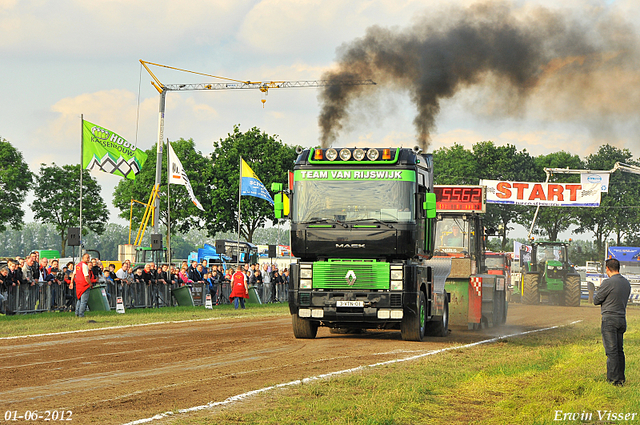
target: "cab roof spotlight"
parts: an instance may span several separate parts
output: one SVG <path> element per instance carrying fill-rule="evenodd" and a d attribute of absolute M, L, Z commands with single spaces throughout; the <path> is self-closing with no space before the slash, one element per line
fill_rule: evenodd
<path fill-rule="evenodd" d="M 326 159 L 330 160 L 328 161 L 334 161 L 336 158 L 337 160 L 338 155 L 337 151 L 333 148 L 329 148 L 325 153 Z"/>
<path fill-rule="evenodd" d="M 349 149 L 343 148 L 345 149 L 341 149 L 339 154 L 340 158 L 344 161 L 349 161 L 347 160 L 351 159 L 351 152 Z"/>
<path fill-rule="evenodd" d="M 365 153 L 363 149 L 357 148 L 359 149 L 355 149 L 353 153 L 353 157 L 358 161 L 360 161 L 364 159 L 365 157 Z"/>
<path fill-rule="evenodd" d="M 320 148 L 314 150 L 314 160 L 322 160 L 323 158 L 323 153 L 322 149 L 318 149 Z"/>
<path fill-rule="evenodd" d="M 375 161 L 378 159 L 379 155 L 379 151 L 376 149 L 369 149 L 367 152 L 367 158 L 371 161 Z"/>

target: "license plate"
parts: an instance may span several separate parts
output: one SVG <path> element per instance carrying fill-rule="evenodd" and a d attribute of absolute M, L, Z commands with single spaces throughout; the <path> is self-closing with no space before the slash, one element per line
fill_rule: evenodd
<path fill-rule="evenodd" d="M 337 301 L 336 307 L 364 307 L 364 301 Z"/>

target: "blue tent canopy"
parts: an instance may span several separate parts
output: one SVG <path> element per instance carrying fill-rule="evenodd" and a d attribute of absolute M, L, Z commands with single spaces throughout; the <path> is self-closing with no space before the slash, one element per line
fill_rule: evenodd
<path fill-rule="evenodd" d="M 633 262 L 640 262 L 640 247 L 609 247 L 608 252 L 608 258 L 618 259 L 618 261 Z"/>

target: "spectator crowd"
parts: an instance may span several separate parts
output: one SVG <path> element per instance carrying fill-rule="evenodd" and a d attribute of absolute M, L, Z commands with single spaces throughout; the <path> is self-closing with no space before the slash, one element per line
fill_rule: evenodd
<path fill-rule="evenodd" d="M 77 269 L 78 265 L 85 261 L 85 256 L 77 265 L 70 261 L 61 267 L 57 259 L 39 258 L 38 251 L 34 251 L 24 258 L 18 257 L 8 260 L 6 265 L 0 267 L 0 315 L 9 312 L 58 310 L 63 311 L 74 311 L 79 300 L 76 292 L 78 279 L 76 279 L 77 270 L 88 270 L 87 283 L 93 285 L 103 284 L 112 290 L 106 291 L 110 304 L 114 305 L 115 297 L 121 297 L 124 305 L 129 308 L 142 307 L 158 307 L 172 305 L 171 290 L 179 287 L 200 284 L 211 297 L 213 305 L 228 304 L 231 291 L 231 281 L 236 269 L 219 264 L 208 265 L 205 259 L 201 263 L 184 261 L 179 265 L 162 264 L 159 268 L 152 262 L 134 268 L 129 260 L 124 261 L 118 271 L 113 263 L 106 266 L 97 258 L 86 257 L 86 268 Z M 289 273 L 286 267 L 281 273 L 276 264 L 245 264 L 240 267 L 249 288 L 254 288 L 262 303 L 286 302 Z"/>

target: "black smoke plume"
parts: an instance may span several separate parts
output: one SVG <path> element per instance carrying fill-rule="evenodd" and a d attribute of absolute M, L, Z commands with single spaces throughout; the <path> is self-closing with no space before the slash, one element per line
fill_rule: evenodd
<path fill-rule="evenodd" d="M 615 77 L 638 79 L 637 40 L 631 26 L 622 19 L 600 10 L 589 10 L 577 12 L 557 11 L 541 8 L 518 9 L 502 3 L 481 3 L 467 8 L 456 7 L 426 16 L 406 30 L 390 29 L 375 26 L 368 28 L 365 36 L 338 48 L 337 70 L 329 72 L 322 78 L 337 81 L 355 79 L 374 79 L 378 86 L 335 85 L 326 87 L 320 94 L 321 112 L 319 119 L 322 146 L 326 147 L 332 144 L 349 118 L 349 110 L 354 100 L 382 87 L 408 92 L 417 109 L 415 123 L 418 144 L 426 150 L 435 127 L 441 101 L 452 97 L 463 88 L 483 85 L 502 107 L 492 115 L 511 115 L 521 113 L 523 102 L 534 92 L 546 103 L 552 104 L 556 117 L 579 114 L 574 108 L 586 107 L 595 100 L 589 95 L 600 96 L 608 89 L 597 79 L 606 78 L 610 70 L 623 70 L 623 76 Z M 625 112 L 637 113 L 638 101 L 626 99 Z M 638 91 L 637 79 L 633 88 L 621 89 L 621 96 L 636 96 Z M 606 112 L 614 112 L 619 106 L 605 105 Z M 614 99 L 603 99 L 607 102 L 616 103 Z"/>

